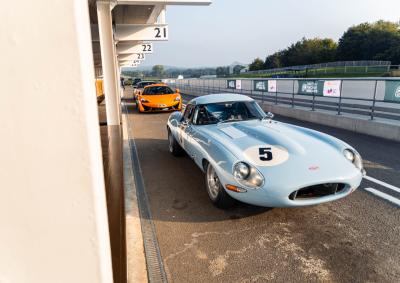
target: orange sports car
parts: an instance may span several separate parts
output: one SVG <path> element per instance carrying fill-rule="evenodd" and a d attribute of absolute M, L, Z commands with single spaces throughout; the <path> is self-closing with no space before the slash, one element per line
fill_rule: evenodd
<path fill-rule="evenodd" d="M 153 84 L 145 87 L 142 93 L 139 94 L 137 98 L 137 105 L 139 112 L 167 111 L 180 111 L 182 107 L 182 101 L 181 96 L 178 88 L 174 91 L 168 86 L 164 84 Z"/>

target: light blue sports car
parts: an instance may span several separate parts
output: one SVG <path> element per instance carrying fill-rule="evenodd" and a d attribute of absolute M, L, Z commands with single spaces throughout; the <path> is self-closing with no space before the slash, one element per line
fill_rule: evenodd
<path fill-rule="evenodd" d="M 268 207 L 292 207 L 313 205 L 340 199 L 350 194 L 360 185 L 364 172 L 361 156 L 355 149 L 341 140 L 314 130 L 272 120 L 273 113 L 266 114 L 252 98 L 242 95 L 225 93 L 208 95 L 195 98 L 188 103 L 183 114 L 179 112 L 171 113 L 167 123 L 169 146 L 170 152 L 177 157 L 186 152 L 205 173 L 206 188 L 211 201 L 217 206 L 223 208 L 231 206 L 235 199 L 245 203 Z"/>

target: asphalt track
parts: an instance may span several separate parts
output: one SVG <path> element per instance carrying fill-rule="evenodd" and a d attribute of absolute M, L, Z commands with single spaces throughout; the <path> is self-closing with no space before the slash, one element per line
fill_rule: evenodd
<path fill-rule="evenodd" d="M 220 210 L 212 205 L 205 190 L 203 174 L 187 156 L 179 158 L 171 156 L 168 150 L 166 123 L 169 113 L 139 114 L 134 104 L 127 103 L 129 132 L 136 145 L 142 174 L 164 266 L 169 282 L 330 282 L 400 282 L 400 147 L 399 143 L 333 128 L 276 116 L 277 120 L 311 128 L 333 135 L 354 146 L 362 154 L 369 179 L 364 179 L 359 189 L 343 200 L 312 207 L 285 209 L 272 209 L 240 204 L 229 210 Z"/>

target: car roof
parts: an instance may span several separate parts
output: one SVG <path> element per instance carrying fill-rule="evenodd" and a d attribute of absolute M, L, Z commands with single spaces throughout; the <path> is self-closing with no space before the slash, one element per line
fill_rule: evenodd
<path fill-rule="evenodd" d="M 157 83 L 153 84 L 145 86 L 145 88 L 157 87 L 160 86 L 168 86 L 164 83 Z"/>
<path fill-rule="evenodd" d="M 217 94 L 213 94 L 201 96 L 193 99 L 188 104 L 199 105 L 214 103 L 230 102 L 241 101 L 253 101 L 253 99 L 247 96 L 233 93 L 219 93 Z"/>

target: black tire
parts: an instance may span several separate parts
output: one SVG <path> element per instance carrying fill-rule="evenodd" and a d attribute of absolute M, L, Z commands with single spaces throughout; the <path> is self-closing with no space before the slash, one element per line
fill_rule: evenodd
<path fill-rule="evenodd" d="M 205 167 L 206 167 L 205 177 L 206 189 L 210 199 L 216 207 L 223 209 L 226 209 L 232 207 L 235 203 L 236 202 L 225 190 L 220 182 L 218 177 L 214 169 L 210 163 L 207 163 Z"/>
<path fill-rule="evenodd" d="M 179 156 L 183 156 L 184 155 L 184 151 L 180 145 L 176 140 L 175 138 L 169 129 L 168 130 L 168 136 L 169 150 L 171 154 L 177 157 Z"/>

